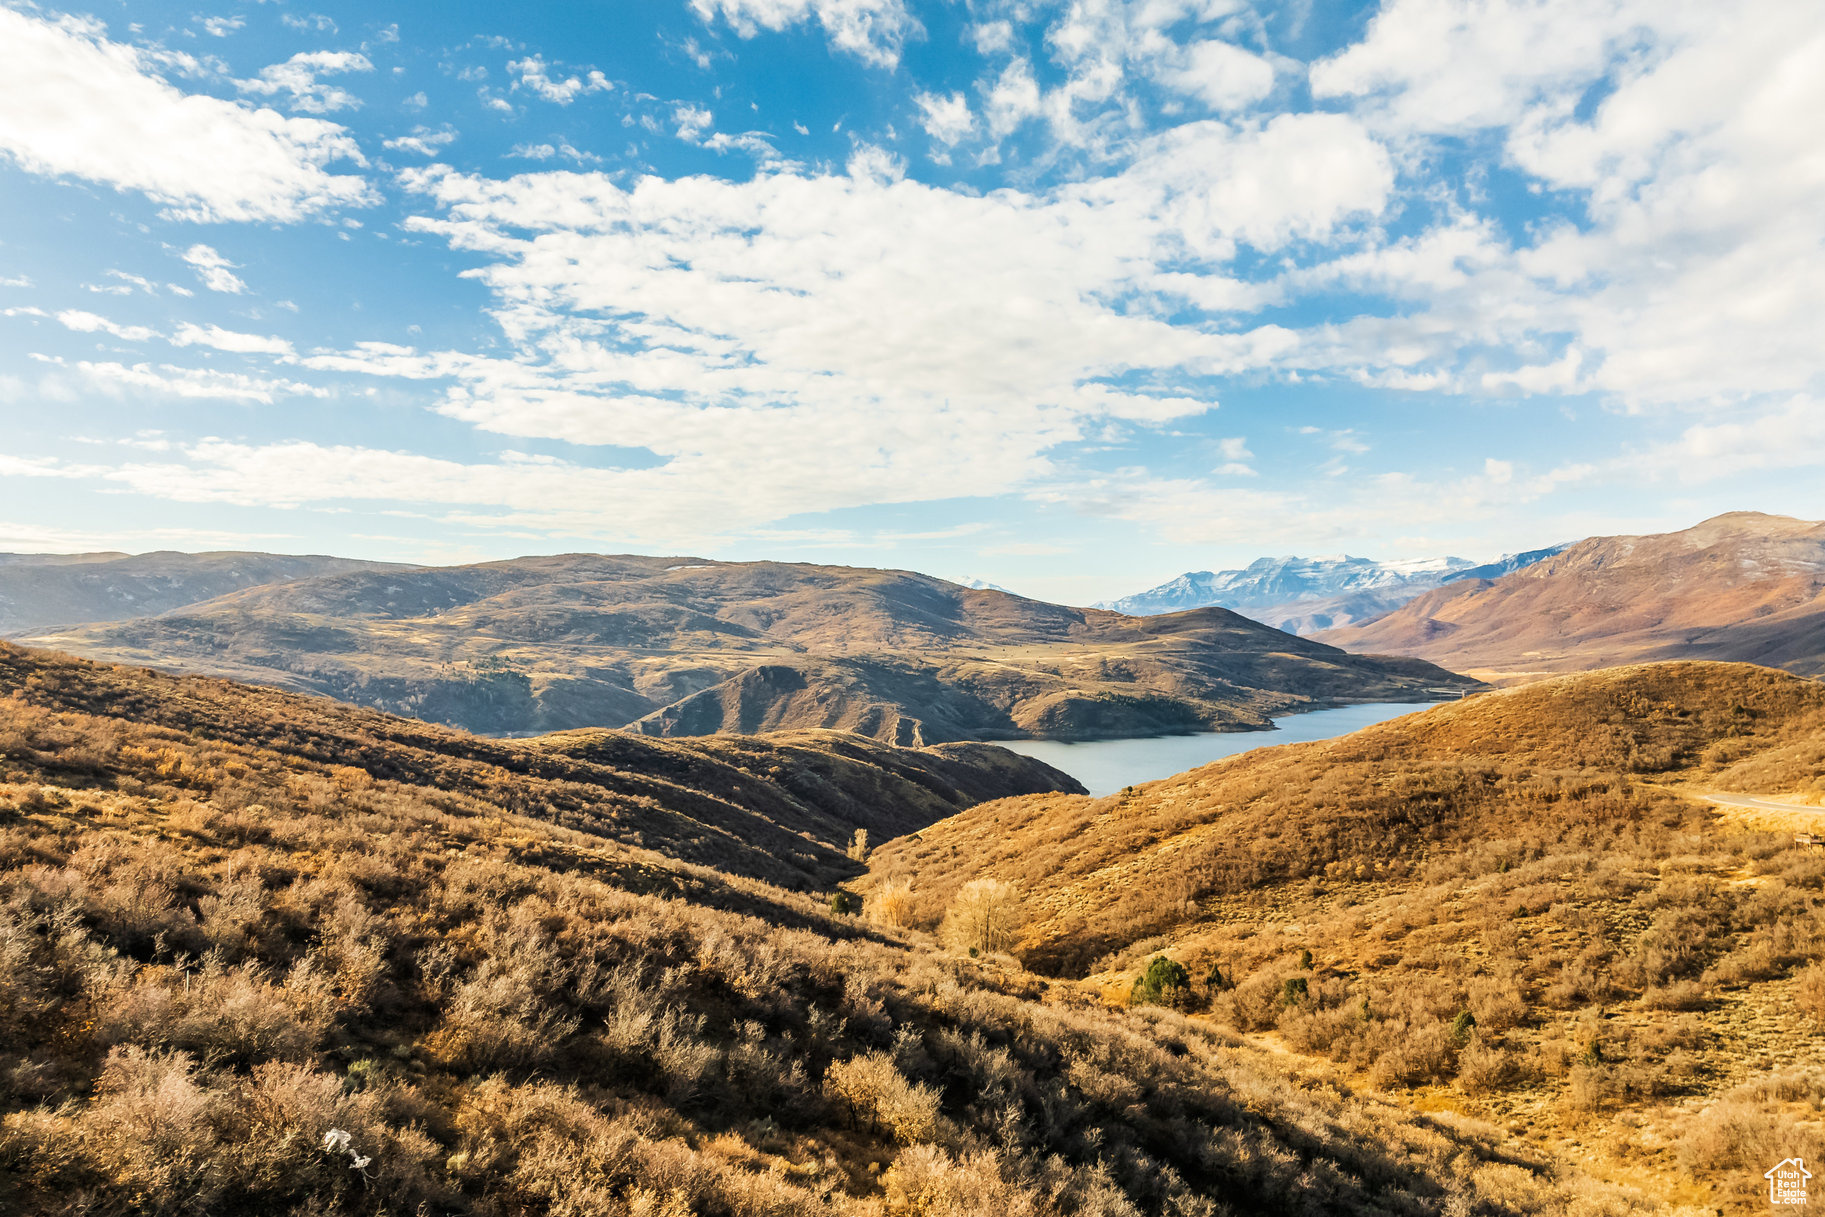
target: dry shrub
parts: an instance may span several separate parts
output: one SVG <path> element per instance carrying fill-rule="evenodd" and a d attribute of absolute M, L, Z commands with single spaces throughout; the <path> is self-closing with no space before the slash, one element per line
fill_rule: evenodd
<path fill-rule="evenodd" d="M 1446 1025 L 1440 1021 L 1416 1025 L 1382 1024 L 1378 1047 L 1369 1075 L 1371 1083 L 1379 1088 L 1386 1089 L 1442 1079 L 1449 1072 L 1453 1051 Z"/>
<path fill-rule="evenodd" d="M 895 1065 L 891 1054 L 876 1052 L 833 1063 L 826 1072 L 825 1087 L 832 1097 L 847 1106 L 852 1119 L 859 1124 L 865 1119 L 870 1127 L 881 1129 L 906 1145 L 929 1141 L 938 1130 L 939 1094 L 934 1088 L 908 1081 Z"/>
<path fill-rule="evenodd" d="M 248 1065 L 258 1061 L 306 1059 L 317 1051 L 330 1023 L 329 1006 L 290 981 L 305 978 L 297 969 L 286 985 L 273 984 L 258 965 L 227 966 L 219 955 L 211 953 L 195 971 L 166 968 L 147 969 L 127 983 L 115 982 L 93 992 L 98 1013 L 94 1034 L 102 1044 L 184 1049 L 204 1062 Z"/>
<path fill-rule="evenodd" d="M 1514 1056 L 1500 1044 L 1487 1041 L 1480 1035 L 1476 1035 L 1458 1052 L 1456 1082 L 1459 1088 L 1470 1094 L 1484 1094 L 1503 1089 L 1517 1082 L 1521 1074 Z"/>
<path fill-rule="evenodd" d="M 549 1059 L 580 1026 L 580 1018 L 552 1004 L 530 970 L 520 962 L 488 958 L 472 978 L 458 985 L 437 1044 L 438 1055 L 451 1063 L 481 1069 L 529 1065 Z"/>
<path fill-rule="evenodd" d="M 1474 977 L 1467 984 L 1467 1007 L 1474 1016 L 1477 1028 L 1490 1033 L 1501 1033 L 1518 1025 L 1527 1017 L 1528 1007 L 1520 992 L 1521 980 L 1513 974 L 1499 977 Z"/>
<path fill-rule="evenodd" d="M 954 949 L 990 954 L 1008 951 L 1015 945 L 1021 921 L 1017 892 L 1011 884 L 991 879 L 980 879 L 964 884 L 953 901 L 940 927 L 939 935 L 943 942 Z"/>
<path fill-rule="evenodd" d="M 1818 1158 L 1825 1155 L 1825 1138 L 1817 1124 L 1799 1122 L 1787 1105 L 1802 1102 L 1815 1109 L 1821 1095 L 1821 1080 L 1817 1075 L 1787 1074 L 1762 1078 L 1735 1088 L 1704 1109 L 1688 1123 L 1678 1145 L 1680 1161 L 1690 1169 L 1712 1171 L 1761 1170 L 1787 1157 Z"/>
<path fill-rule="evenodd" d="M 1287 1005 L 1282 1001 L 1285 981 L 1297 971 L 1295 965 L 1289 959 L 1252 973 L 1233 988 L 1213 998 L 1212 1009 L 1218 1019 L 1244 1031 L 1264 1030 L 1275 1027 Z"/>
<path fill-rule="evenodd" d="M 1798 972 L 1794 992 L 1794 1004 L 1800 1011 L 1816 1021 L 1825 1022 L 1825 963 L 1814 963 Z"/>
<path fill-rule="evenodd" d="M 912 925 L 915 914 L 915 902 L 911 883 L 903 879 L 887 879 L 878 884 L 867 899 L 867 915 L 878 924 L 897 929 L 905 929 Z"/>
<path fill-rule="evenodd" d="M 1066 1213 L 1087 1217 L 1140 1217 L 1142 1210 L 1130 1202 L 1101 1166 L 1070 1166 L 1053 1157 L 1038 1163 L 1017 1161 L 994 1149 L 978 1149 L 954 1156 L 935 1146 L 923 1145 L 902 1149 L 884 1178 L 886 1217 L 1037 1217 Z M 1189 1214 L 1209 1212 L 1208 1208 L 1196 1205 L 1178 1210 Z"/>
<path fill-rule="evenodd" d="M 1648 1010 L 1669 1011 L 1696 1011 L 1708 1009 L 1712 1004 L 1708 987 L 1698 980 L 1682 980 L 1650 988 L 1644 992 L 1640 999 L 1640 1005 Z"/>

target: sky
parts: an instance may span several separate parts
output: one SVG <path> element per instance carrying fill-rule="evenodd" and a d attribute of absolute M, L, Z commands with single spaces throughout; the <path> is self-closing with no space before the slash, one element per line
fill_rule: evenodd
<path fill-rule="evenodd" d="M 561 0 L 535 5 L 134 0 L 64 8 L 0 1 L 0 551 L 259 549 L 444 563 L 578 550 L 907 567 L 1080 604 L 1271 554 L 1486 558 L 1590 535 L 1675 530 L 1727 509 L 1825 517 L 1825 7 L 1812 0 L 1401 0 L 1247 5 L 1239 0 Z"/>

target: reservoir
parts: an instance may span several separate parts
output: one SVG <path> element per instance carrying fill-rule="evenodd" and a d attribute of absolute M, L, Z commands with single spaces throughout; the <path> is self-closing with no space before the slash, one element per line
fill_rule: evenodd
<path fill-rule="evenodd" d="M 1077 742 L 1037 740 L 995 741 L 1002 747 L 1040 760 L 1077 778 L 1094 797 L 1115 793 L 1126 786 L 1168 777 L 1255 748 L 1333 738 L 1406 714 L 1422 711 L 1437 703 L 1368 703 L 1278 717 L 1274 731 L 1225 732 Z"/>

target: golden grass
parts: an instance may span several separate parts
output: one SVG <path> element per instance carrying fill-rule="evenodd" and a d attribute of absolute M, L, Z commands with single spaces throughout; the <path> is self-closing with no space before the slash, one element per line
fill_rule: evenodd
<path fill-rule="evenodd" d="M 1734 1159 L 1678 1149 L 1705 1111 L 1742 1086 L 1825 1062 L 1825 1026 L 1801 1013 L 1794 994 L 1825 955 L 1825 856 L 1687 796 L 1695 790 L 1817 791 L 1825 765 L 1825 685 L 1742 665 L 1666 664 L 1569 677 L 1478 697 L 1330 741 L 1247 754 L 1109 798 L 1038 796 L 987 803 L 874 853 L 871 874 L 911 889 L 917 924 L 930 923 L 961 884 L 995 878 L 1021 891 L 1028 925 L 1017 950 L 1028 964 L 1119 1000 L 1151 958 L 1164 952 L 1198 978 L 1206 1017 L 1280 1048 L 1332 1061 L 1347 1081 L 1450 1106 L 1522 1130 L 1542 1148 L 1574 1146 L 1610 1178 L 1648 1180 L 1668 1199 L 1704 1195 L 1727 1207 L 1749 1204 Z"/>
<path fill-rule="evenodd" d="M 29 1217 L 76 1212 L 264 1217 L 339 1214 L 787 1217 L 1006 1213 L 1028 1217 L 1275 1212 L 1625 1214 L 1645 1206 L 1524 1148 L 1493 1126 L 1422 1119 L 1241 1047 L 1233 1035 L 1168 1011 L 1114 1012 L 993 959 L 974 961 L 830 912 L 812 897 L 694 863 L 704 822 L 684 815 L 643 821 L 644 848 L 614 815 L 581 816 L 583 763 L 212 681 L 158 679 L 0 647 L 0 1120 L 0 1208 Z M 653 814 L 730 771 L 655 748 Z M 644 776 L 624 757 L 600 772 L 608 785 Z M 760 817 L 734 825 L 766 840 Z"/>

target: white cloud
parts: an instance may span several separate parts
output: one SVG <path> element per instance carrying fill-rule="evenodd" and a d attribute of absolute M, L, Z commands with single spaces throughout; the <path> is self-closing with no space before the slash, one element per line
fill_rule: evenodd
<path fill-rule="evenodd" d="M 359 176 L 331 174 L 323 167 L 342 158 L 361 163 L 358 147 L 342 127 L 321 120 L 292 118 L 201 95 L 186 95 L 151 73 L 152 59 L 134 48 L 107 40 L 98 25 L 71 18 L 46 20 L 0 6 L 0 150 L 33 174 L 74 176 L 147 195 L 177 218 L 202 221 L 293 220 L 328 208 L 372 202 L 370 186 Z"/>
<path fill-rule="evenodd" d="M 420 126 L 415 128 L 411 134 L 384 140 L 382 145 L 389 150 L 413 152 L 428 157 L 436 156 L 441 148 L 458 139 L 458 132 L 447 126 L 439 130 Z"/>
<path fill-rule="evenodd" d="M 1658 444 L 1616 462 L 1616 475 L 1643 474 L 1689 482 L 1710 481 L 1758 471 L 1816 466 L 1825 447 L 1825 401 L 1804 394 L 1749 416 L 1725 422 L 1700 424 L 1687 428 L 1676 440 Z"/>
<path fill-rule="evenodd" d="M 553 79 L 548 66 L 540 56 L 532 55 L 523 59 L 509 62 L 507 68 L 517 77 L 512 87 L 517 90 L 523 88 L 550 102 L 563 106 L 571 104 L 577 97 L 590 93 L 610 90 L 614 87 L 599 70 L 589 70 L 583 78 L 573 74 L 561 80 Z"/>
<path fill-rule="evenodd" d="M 116 362 L 84 362 L 74 366 L 99 388 L 119 394 L 144 394 L 156 398 L 224 400 L 270 404 L 280 397 L 328 397 L 329 390 L 302 382 L 162 364 L 141 363 L 129 366 Z"/>
<path fill-rule="evenodd" d="M 906 167 L 904 159 L 876 145 L 863 143 L 856 146 L 846 164 L 846 170 L 851 178 L 880 185 L 889 185 L 904 179 Z"/>
<path fill-rule="evenodd" d="M 963 195 L 907 180 L 898 156 L 859 142 L 845 176 L 770 171 L 745 182 L 647 178 L 624 186 L 608 175 L 539 172 L 499 182 L 433 166 L 401 175 L 440 209 L 406 223 L 485 259 L 474 275 L 491 291 L 511 352 L 493 357 L 372 344 L 300 361 L 311 368 L 444 383 L 440 412 L 494 433 L 651 450 L 652 468 L 588 472 L 590 493 L 619 519 L 713 529 L 867 502 L 914 500 L 1015 489 L 1047 474 L 1053 448 L 1089 437 L 1113 420 L 1152 426 L 1213 409 L 1206 376 L 1269 365 L 1286 354 L 1291 335 L 1275 326 L 1229 334 L 1212 325 L 1171 325 L 1124 303 L 1150 291 L 1163 262 L 1200 267 L 1234 252 L 1234 244 L 1317 236 L 1384 201 L 1387 169 L 1358 128 L 1334 115 L 1238 129 L 1214 122 L 1147 146 L 1128 173 L 1038 194 Z M 1310 163 L 1304 173 L 1267 172 L 1283 150 Z M 1187 179 L 1165 171 L 1190 156 L 1201 168 Z M 549 522 L 563 514 L 558 502 L 526 510 Z"/>
<path fill-rule="evenodd" d="M 930 136 L 948 146 L 953 146 L 972 133 L 976 125 L 967 100 L 963 94 L 959 92 L 944 96 L 928 93 L 917 94 L 914 99 L 922 114 L 921 124 Z"/>
<path fill-rule="evenodd" d="M 1470 378 L 1488 389 L 1531 393 L 1600 392 L 1635 409 L 1727 403 L 1818 386 L 1825 296 L 1825 161 L 1825 76 L 1815 66 L 1825 42 L 1825 11 L 1806 0 L 1769 0 L 1748 20 L 1718 6 L 1560 0 L 1396 0 L 1372 22 L 1364 42 L 1313 68 L 1313 87 L 1322 97 L 1355 98 L 1368 123 L 1410 141 L 1494 130 L 1511 169 L 1582 204 L 1583 224 L 1542 222 L 1530 243 L 1515 246 L 1488 222 L 1454 217 L 1426 236 L 1355 261 L 1393 293 L 1424 303 L 1395 342 L 1428 347 L 1444 382 L 1470 346 L 1511 351 L 1512 364 Z"/>
<path fill-rule="evenodd" d="M 1358 98 L 1390 128 L 1415 132 L 1460 132 L 1507 125 L 1532 104 L 1554 101 L 1567 87 L 1575 88 L 1600 75 L 1633 35 L 1692 6 L 1648 0 L 1393 0 L 1376 13 L 1363 40 L 1310 68 L 1313 93 L 1322 99 Z"/>
<path fill-rule="evenodd" d="M 293 353 L 292 344 L 282 338 L 229 331 L 214 325 L 203 327 L 184 322 L 172 335 L 169 341 L 178 346 L 198 345 L 229 352 L 252 354 L 289 355 Z"/>
<path fill-rule="evenodd" d="M 362 54 L 351 52 L 316 51 L 297 53 L 285 62 L 263 68 L 257 78 L 237 81 L 236 85 L 241 91 L 265 96 L 286 95 L 292 110 L 316 114 L 360 107 L 361 101 L 347 90 L 327 84 L 317 78 L 321 75 L 372 71 L 373 64 Z"/>
<path fill-rule="evenodd" d="M 673 120 L 676 125 L 676 135 L 679 139 L 695 142 L 713 122 L 713 115 L 709 110 L 688 104 L 682 104 L 674 108 Z"/>
<path fill-rule="evenodd" d="M 281 22 L 289 28 L 302 31 L 334 34 L 338 32 L 338 25 L 330 18 L 321 14 L 300 15 L 287 13 L 281 15 Z"/>
<path fill-rule="evenodd" d="M 230 294 L 240 294 L 246 290 L 246 284 L 231 271 L 238 265 L 229 261 L 211 246 L 197 242 L 182 253 L 182 259 L 192 266 L 201 282 L 210 290 Z"/>
<path fill-rule="evenodd" d="M 1227 243 L 1237 239 L 1260 248 L 1275 248 L 1289 241 L 1325 239 L 1352 216 L 1376 216 L 1385 209 L 1395 186 L 1394 168 L 1385 149 L 1348 116 L 1330 114 L 1280 114 L 1263 125 L 1238 128 L 1214 121 L 1185 124 L 1149 141 L 1130 176 L 1149 180 L 1170 202 L 1177 228 L 1194 248 L 1209 257 L 1227 257 Z"/>
<path fill-rule="evenodd" d="M 1024 59 L 1016 59 L 1007 65 L 985 94 L 984 107 L 990 133 L 998 138 L 1009 134 L 1023 123 L 1041 113 L 1041 93 L 1030 64 Z"/>
<path fill-rule="evenodd" d="M 1186 47 L 1182 57 L 1174 56 L 1155 67 L 1156 79 L 1179 91 L 1199 97 L 1214 110 L 1227 111 L 1241 109 L 1265 99 L 1274 90 L 1275 70 L 1266 60 L 1231 43 L 1219 40 L 1204 40 Z"/>
<path fill-rule="evenodd" d="M 239 15 L 231 17 L 213 17 L 205 18 L 202 22 L 205 32 L 214 37 L 225 37 L 245 26 L 245 18 Z"/>
<path fill-rule="evenodd" d="M 977 23 L 967 28 L 966 35 L 980 53 L 985 55 L 1011 50 L 1014 41 L 1012 24 L 1008 20 L 1002 19 Z"/>
<path fill-rule="evenodd" d="M 88 333 L 103 332 L 125 341 L 142 342 L 157 336 L 156 331 L 143 326 L 121 325 L 94 313 L 81 310 L 65 310 L 56 313 L 56 320 L 70 330 Z"/>
<path fill-rule="evenodd" d="M 157 284 L 147 278 L 116 269 L 110 269 L 104 272 L 106 276 L 119 280 L 117 285 L 90 285 L 88 290 L 113 294 L 130 294 L 135 287 L 148 294 L 154 295 L 158 294 L 159 289 Z"/>
<path fill-rule="evenodd" d="M 742 39 L 754 38 L 762 28 L 774 32 L 813 21 L 820 25 L 833 46 L 874 66 L 894 67 L 906 40 L 923 32 L 920 25 L 901 0 L 690 0 L 691 10 L 708 24 L 721 16 Z"/>

